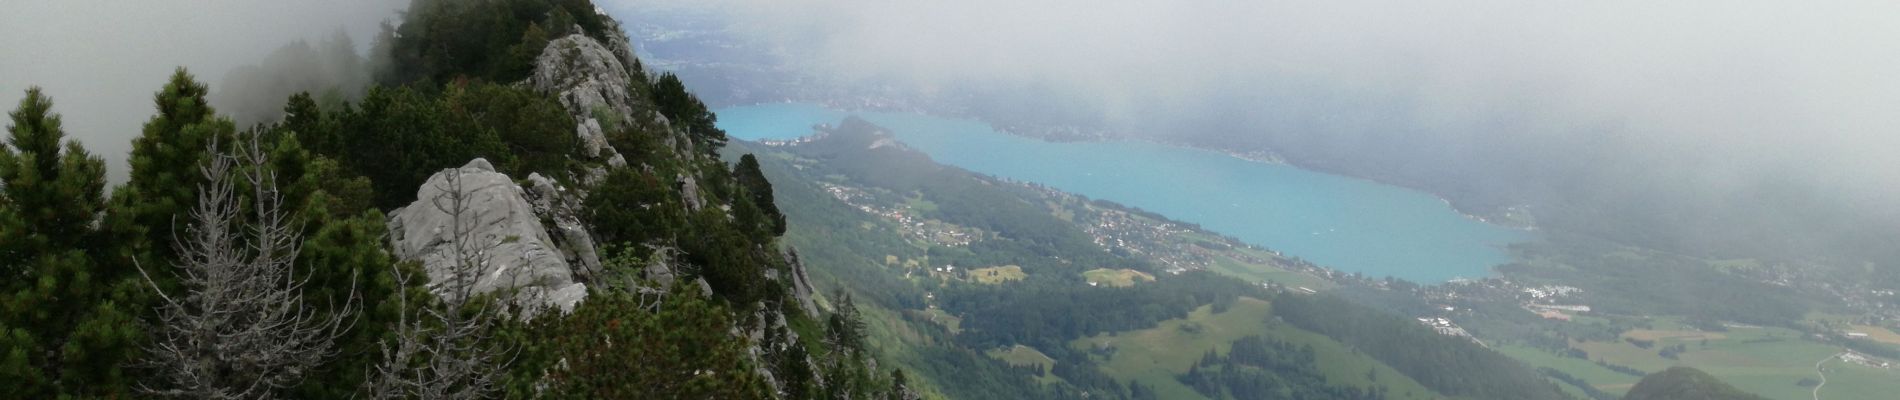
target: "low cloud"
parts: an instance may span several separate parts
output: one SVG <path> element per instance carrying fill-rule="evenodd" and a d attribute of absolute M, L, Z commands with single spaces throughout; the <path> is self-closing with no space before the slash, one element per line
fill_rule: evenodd
<path fill-rule="evenodd" d="M 211 83 L 214 97 L 227 89 L 218 87 L 229 70 L 259 63 L 275 50 L 298 39 L 318 44 L 341 31 L 354 38 L 357 49 L 362 52 L 382 21 L 395 18 L 408 0 L 276 1 L 202 0 L 105 1 L 79 0 L 71 1 L 10 1 L 0 15 L 0 104 L 12 110 L 27 87 L 40 86 L 55 99 L 55 111 L 63 114 L 67 133 L 107 159 L 111 177 L 124 177 L 131 140 L 154 112 L 153 97 L 176 67 L 186 67 L 202 82 Z"/>
<path fill-rule="evenodd" d="M 1667 191 L 1673 204 L 1648 211 L 1682 219 L 1680 237 L 1698 230 L 1733 229 L 1737 220 L 1783 222 L 1829 215 L 1828 229 L 1900 219 L 1900 126 L 1900 23 L 1900 3 L 1885 1 L 1492 1 L 1468 0 L 1394 1 L 1011 1 L 904 2 L 716 0 L 643 0 L 611 3 L 610 9 L 633 18 L 652 11 L 708 13 L 726 18 L 729 34 L 760 42 L 809 75 L 842 79 L 907 83 L 917 88 L 1016 86 L 1052 93 L 1051 105 L 1088 105 L 1111 126 L 1141 135 L 1229 138 L 1303 152 L 1315 159 L 1383 158 L 1412 164 L 1373 166 L 1410 180 L 1456 180 L 1438 187 L 1510 194 L 1517 199 L 1562 198 L 1582 203 L 1641 205 Z M 1764 193 L 1799 192 L 1798 199 L 1759 199 Z"/>
<path fill-rule="evenodd" d="M 813 73 L 862 79 L 902 78 L 922 87 L 997 82 L 1064 88 L 1072 96 L 1100 99 L 1108 118 L 1136 127 L 1158 119 L 1247 117 L 1204 113 L 1211 102 L 1297 108 L 1339 121 L 1378 121 L 1382 128 L 1407 128 L 1480 140 L 1503 135 L 1615 135 L 1633 147 L 1684 151 L 1709 171 L 1749 172 L 1761 166 L 1815 168 L 1852 185 L 1900 184 L 1900 161 L 1886 154 L 1900 142 L 1900 39 L 1900 26 L 1888 18 L 1900 14 L 1898 2 L 1643 1 L 1183 1 L 1179 2 L 978 0 L 947 2 L 663 0 L 608 2 L 629 15 L 653 9 L 712 11 L 730 16 L 733 33 L 770 44 Z M 1179 134 L 1151 128 L 1151 134 Z"/>

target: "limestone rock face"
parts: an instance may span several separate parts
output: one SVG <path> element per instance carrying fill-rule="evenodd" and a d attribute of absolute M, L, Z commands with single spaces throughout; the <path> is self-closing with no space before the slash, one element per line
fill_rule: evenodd
<path fill-rule="evenodd" d="M 568 309 L 585 296 L 585 286 L 576 282 L 569 264 L 537 216 L 523 189 L 482 159 L 475 159 L 463 167 L 447 169 L 432 176 L 419 190 L 416 202 L 392 212 L 388 222 L 391 244 L 397 257 L 407 260 L 419 260 L 430 277 L 430 291 L 445 296 L 459 294 L 458 273 L 472 283 L 472 292 L 478 294 L 504 289 L 519 289 L 519 301 Z M 473 265 L 464 271 L 457 265 Z"/>
<path fill-rule="evenodd" d="M 527 198 L 533 207 L 534 213 L 540 220 L 553 223 L 549 227 L 549 234 L 576 276 L 582 280 L 593 281 L 602 275 L 602 266 L 596 242 L 581 220 L 582 205 L 578 196 L 552 179 L 532 172 L 528 178 Z"/>
<path fill-rule="evenodd" d="M 580 137 L 588 157 L 612 159 L 619 154 L 607 143 L 602 124 L 595 113 L 604 112 L 614 118 L 625 118 L 633 113 L 634 95 L 629 92 L 633 78 L 617 52 L 582 34 L 573 34 L 550 42 L 535 60 L 534 73 L 529 77 L 528 85 L 538 91 L 553 94 L 577 122 L 576 134 Z M 630 58 L 630 47 L 627 51 Z"/>
<path fill-rule="evenodd" d="M 536 59 L 533 75 L 529 78 L 531 87 L 542 92 L 553 93 L 572 114 L 591 114 L 594 109 L 603 107 L 622 115 L 632 115 L 633 95 L 628 92 L 632 78 L 617 54 L 594 39 L 581 34 L 573 34 L 550 42 Z"/>
<path fill-rule="evenodd" d="M 821 315 L 813 299 L 815 288 L 811 282 L 806 270 L 795 249 L 791 249 L 784 255 L 791 269 L 789 273 L 793 289 L 792 293 L 802 309 L 806 312 L 806 315 L 816 316 Z"/>
<path fill-rule="evenodd" d="M 611 18 L 606 18 L 605 22 L 608 35 L 608 41 L 605 45 L 613 54 L 617 56 L 623 65 L 629 67 L 632 73 L 640 73 L 639 62 L 634 53 L 632 44 L 619 23 Z"/>
<path fill-rule="evenodd" d="M 598 120 L 590 117 L 576 125 L 576 133 L 579 137 L 583 147 L 583 151 L 586 156 L 590 158 L 597 158 L 601 157 L 603 150 L 611 150 L 611 146 L 608 142 L 603 128 L 599 124 Z"/>
<path fill-rule="evenodd" d="M 683 174 L 678 177 L 680 184 L 680 190 L 683 201 L 689 211 L 696 211 L 705 206 L 704 201 L 699 194 L 699 186 L 696 179 L 691 175 Z"/>

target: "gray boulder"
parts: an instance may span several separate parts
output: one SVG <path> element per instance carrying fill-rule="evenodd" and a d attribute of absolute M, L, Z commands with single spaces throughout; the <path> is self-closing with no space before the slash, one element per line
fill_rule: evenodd
<path fill-rule="evenodd" d="M 432 176 L 419 190 L 416 202 L 392 212 L 388 221 L 393 252 L 402 259 L 420 261 L 430 277 L 429 289 L 440 296 L 457 296 L 465 290 L 475 295 L 501 290 L 517 290 L 523 302 L 569 309 L 585 295 L 585 287 L 575 281 L 572 270 L 536 214 L 523 189 L 505 175 L 497 172 L 486 160 L 478 158 L 459 168 L 447 169 Z M 468 287 L 457 281 L 470 282 Z"/>

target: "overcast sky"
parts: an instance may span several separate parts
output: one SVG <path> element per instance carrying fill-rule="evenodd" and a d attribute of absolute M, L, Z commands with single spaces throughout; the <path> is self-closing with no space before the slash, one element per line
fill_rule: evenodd
<path fill-rule="evenodd" d="M 1715 181 L 1777 168 L 1798 168 L 1824 185 L 1876 190 L 1853 195 L 1862 201 L 1892 200 L 1900 181 L 1900 1 L 1546 1 L 1446 0 L 1402 1 L 1251 1 L 985 0 L 873 2 L 840 0 L 640 0 L 611 2 L 608 8 L 624 15 L 654 8 L 705 10 L 733 17 L 733 33 L 774 44 L 815 73 L 850 77 L 905 78 L 925 86 L 974 81 L 1035 83 L 1066 88 L 1107 105 L 1111 119 L 1137 120 L 1204 109 L 1209 99 L 1319 87 L 1337 94 L 1404 103 L 1410 124 L 1475 141 L 1494 135 L 1588 135 L 1610 130 L 1631 146 L 1687 157 Z M 1516 121 L 1509 132 L 1485 130 L 1497 120 Z"/>
<path fill-rule="evenodd" d="M 358 46 L 365 46 L 381 21 L 394 17 L 408 0 L 284 0 L 262 1 L 234 0 L 153 0 L 125 1 L 73 0 L 25 0 L 5 2 L 6 11 L 0 14 L 0 105 L 13 111 L 28 86 L 40 86 L 55 100 L 55 111 L 63 115 L 66 132 L 106 159 L 115 181 L 126 173 L 125 158 L 142 124 L 154 114 L 153 97 L 176 67 L 188 67 L 200 81 L 216 85 L 232 67 L 259 63 L 269 52 L 294 40 L 321 41 L 340 29 L 355 37 Z"/>
<path fill-rule="evenodd" d="M 1900 1 L 1363 1 L 1252 1 L 984 0 L 883 2 L 833 0 L 644 0 L 602 2 L 619 15 L 646 9 L 687 7 L 730 14 L 740 35 L 773 43 L 815 72 L 831 75 L 908 79 L 925 86 L 974 81 L 1035 83 L 1064 88 L 1107 105 L 1111 119 L 1140 120 L 1158 114 L 1190 114 L 1214 98 L 1303 87 L 1322 87 L 1355 97 L 1404 99 L 1410 123 L 1480 139 L 1493 135 L 1575 135 L 1596 126 L 1618 126 L 1623 139 L 1659 149 L 1695 150 L 1712 176 L 1787 166 L 1842 186 L 1900 191 L 1900 77 Z M 232 67 L 256 62 L 290 40 L 323 38 L 342 28 L 365 46 L 377 23 L 394 16 L 407 0 L 271 1 L 179 0 L 123 1 L 9 1 L 0 21 L 0 101 L 10 111 L 28 85 L 41 85 L 53 96 L 70 134 L 109 159 L 115 176 L 122 175 L 129 141 L 152 112 L 151 97 L 174 67 L 187 66 L 204 82 L 218 83 Z M 1530 121 L 1509 132 L 1455 129 L 1501 118 Z"/>

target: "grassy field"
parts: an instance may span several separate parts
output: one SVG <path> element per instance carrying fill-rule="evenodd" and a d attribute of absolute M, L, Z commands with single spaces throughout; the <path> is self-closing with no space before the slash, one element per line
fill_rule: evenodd
<path fill-rule="evenodd" d="M 1183 373 L 1208 350 L 1225 353 L 1233 341 L 1243 337 L 1257 335 L 1314 347 L 1320 368 L 1332 382 L 1365 387 L 1377 384 L 1387 385 L 1391 399 L 1427 399 L 1438 397 L 1414 381 L 1362 354 L 1357 353 L 1330 339 L 1283 324 L 1268 324 L 1272 309 L 1266 301 L 1243 297 L 1225 312 L 1213 313 L 1211 307 L 1204 306 L 1192 312 L 1187 318 L 1164 321 L 1154 328 L 1100 335 L 1071 342 L 1071 347 L 1079 349 L 1113 348 L 1113 354 L 1105 359 L 1098 357 L 1102 370 L 1110 376 L 1153 386 L 1162 399 L 1198 399 L 1203 397 L 1175 379 L 1176 374 Z M 1368 375 L 1369 370 L 1376 378 L 1376 383 Z"/>
<path fill-rule="evenodd" d="M 1022 270 L 1020 266 L 1012 265 L 1001 266 L 984 268 L 972 269 L 968 273 L 976 282 L 986 284 L 1000 284 L 1008 281 L 1024 279 L 1026 275 Z"/>
<path fill-rule="evenodd" d="M 941 325 L 953 334 L 961 333 L 960 325 L 961 318 L 950 314 L 939 308 L 932 307 L 921 311 L 914 310 L 908 311 L 917 315 L 928 321 Z"/>
<path fill-rule="evenodd" d="M 1864 325 L 1851 325 L 1852 332 L 1866 333 L 1868 339 L 1891 344 L 1900 344 L 1900 334 L 1897 334 L 1891 330 L 1883 327 Z"/>
<path fill-rule="evenodd" d="M 1042 367 L 1045 372 L 1054 367 L 1056 360 L 1031 347 L 1020 345 L 1015 345 L 1008 348 L 993 349 L 985 352 L 986 355 L 1014 366 L 1036 365 Z M 1045 384 L 1060 382 L 1061 378 L 1046 372 L 1034 378 L 1039 382 Z"/>
<path fill-rule="evenodd" d="M 1093 284 L 1106 285 L 1116 287 L 1127 287 L 1135 285 L 1139 281 L 1151 282 L 1155 280 L 1154 276 L 1146 273 L 1130 269 L 1111 269 L 1103 268 L 1084 272 L 1083 274 L 1087 281 Z"/>
<path fill-rule="evenodd" d="M 1223 256 L 1215 256 L 1215 262 L 1208 268 L 1214 272 L 1234 277 L 1250 282 L 1265 282 L 1270 281 L 1294 287 L 1305 287 L 1316 290 L 1325 290 L 1336 285 L 1319 277 L 1301 272 L 1292 271 L 1268 265 L 1248 263 L 1231 257 Z M 1259 252 L 1268 255 L 1271 253 Z"/>
<path fill-rule="evenodd" d="M 1036 365 L 1046 369 L 1054 366 L 1056 360 L 1031 347 L 1020 345 L 1016 345 L 1006 348 L 993 349 L 985 352 L 989 357 L 997 359 L 1014 366 Z"/>
<path fill-rule="evenodd" d="M 1797 385 L 1803 378 L 1817 378 L 1815 363 L 1841 352 L 1840 348 L 1804 338 L 1799 331 L 1774 327 L 1731 328 L 1726 332 L 1700 332 L 1671 320 L 1658 319 L 1652 329 L 1632 330 L 1622 337 L 1656 341 L 1653 347 L 1644 349 L 1627 342 L 1574 342 L 1572 347 L 1586 351 L 1591 359 L 1652 372 L 1679 365 L 1701 369 L 1740 389 L 1774 399 L 1811 399 L 1810 388 Z M 1900 393 L 1900 371 L 1867 367 L 1833 360 L 1826 363 L 1830 367 L 1829 382 L 1822 392 L 1822 399 L 1894 398 L 1893 393 Z M 1505 345 L 1496 347 L 1498 351 L 1532 365 L 1557 369 L 1587 381 L 1604 392 L 1622 394 L 1640 378 L 1612 371 L 1587 360 L 1565 357 L 1543 350 L 1517 346 Z M 1662 357 L 1657 352 L 1666 346 L 1682 345 L 1686 350 L 1674 360 Z"/>
<path fill-rule="evenodd" d="M 919 194 L 914 193 L 905 197 L 905 207 L 921 213 L 928 213 L 935 212 L 940 208 L 937 204 L 924 198 Z"/>

